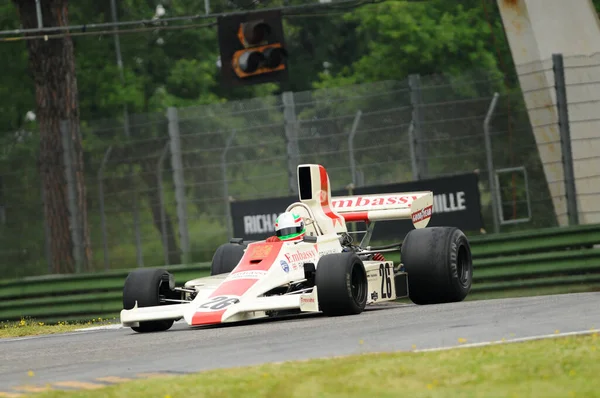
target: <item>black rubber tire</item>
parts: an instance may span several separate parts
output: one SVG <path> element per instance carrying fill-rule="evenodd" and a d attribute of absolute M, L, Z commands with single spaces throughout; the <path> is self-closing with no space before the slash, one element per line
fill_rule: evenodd
<path fill-rule="evenodd" d="M 169 272 L 163 269 L 157 268 L 144 268 L 132 271 L 126 279 L 123 291 L 123 309 L 130 309 L 134 307 L 136 300 L 139 307 L 145 307 L 161 305 L 158 295 L 164 295 L 168 297 L 173 297 L 175 292 L 169 287 Z M 174 320 L 160 320 L 156 321 L 139 322 L 139 327 L 131 327 L 135 332 L 143 333 L 166 331 L 172 327 Z"/>
<path fill-rule="evenodd" d="M 357 255 L 353 253 L 335 253 L 321 257 L 317 265 L 315 276 L 315 284 L 317 289 L 319 308 L 326 316 L 339 316 L 360 314 L 364 309 L 366 305 L 368 290 L 368 285 L 366 273 L 363 263 Z"/>
<path fill-rule="evenodd" d="M 247 242 L 241 243 L 227 243 L 218 247 L 213 255 L 211 267 L 211 275 L 223 274 L 231 272 L 238 264 L 244 254 L 244 251 L 247 247 Z"/>
<path fill-rule="evenodd" d="M 460 229 L 453 227 L 429 227 L 409 231 L 403 242 L 401 250 L 401 260 L 408 275 L 409 296 L 412 302 L 420 305 L 459 302 L 465 299 L 471 290 L 473 273 L 472 257 L 470 245 L 466 236 Z"/>

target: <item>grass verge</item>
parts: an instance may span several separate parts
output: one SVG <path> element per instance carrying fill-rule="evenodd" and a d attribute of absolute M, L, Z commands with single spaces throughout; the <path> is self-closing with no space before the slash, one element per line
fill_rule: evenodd
<path fill-rule="evenodd" d="M 84 328 L 109 324 L 115 320 L 107 320 L 100 318 L 85 322 L 60 322 L 57 324 L 48 325 L 43 322 L 28 318 L 24 318 L 19 321 L 11 322 L 0 322 L 0 339 L 3 338 L 20 337 L 37 335 L 62 333 Z"/>
<path fill-rule="evenodd" d="M 562 397 L 600 396 L 596 383 L 600 368 L 600 363 L 597 359 L 600 351 L 600 340 L 597 333 L 585 336 L 566 337 L 519 343 L 433 352 L 413 352 L 357 355 L 349 357 L 211 371 L 191 375 L 133 381 L 97 390 L 69 392 L 55 390 L 35 395 L 40 398 L 67 397 L 103 398 L 108 397 L 154 397 L 158 398 L 195 396 L 200 397 L 387 397 Z"/>

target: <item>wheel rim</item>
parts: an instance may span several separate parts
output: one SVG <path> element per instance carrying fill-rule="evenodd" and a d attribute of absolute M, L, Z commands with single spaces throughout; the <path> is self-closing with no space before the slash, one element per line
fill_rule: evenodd
<path fill-rule="evenodd" d="M 457 270 L 459 282 L 463 287 L 468 287 L 469 283 L 470 268 L 469 265 L 469 256 L 466 247 L 463 245 L 461 245 L 458 251 L 457 260 Z"/>
<path fill-rule="evenodd" d="M 357 305 L 361 305 L 364 297 L 366 293 L 366 288 L 364 282 L 364 278 L 360 268 L 356 263 L 352 269 L 351 282 L 351 291 L 353 299 Z"/>

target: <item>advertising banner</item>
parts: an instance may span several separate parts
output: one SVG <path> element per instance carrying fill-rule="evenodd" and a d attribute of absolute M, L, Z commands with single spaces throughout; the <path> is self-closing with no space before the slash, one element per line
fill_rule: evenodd
<path fill-rule="evenodd" d="M 384 185 L 371 186 L 355 188 L 351 195 L 356 196 L 381 193 L 395 193 L 431 190 L 434 194 L 433 214 L 428 226 L 454 226 L 466 231 L 479 231 L 482 227 L 480 195 L 478 187 L 478 176 L 473 173 L 469 173 L 431 179 Z M 261 240 L 274 235 L 274 222 L 278 215 L 282 212 L 292 203 L 298 201 L 297 196 L 261 199 L 231 202 L 231 213 L 233 220 L 234 236 L 248 240 Z M 371 241 L 385 240 L 392 241 L 401 241 L 408 231 L 414 228 L 411 220 L 377 221 Z M 332 191 L 332 197 L 349 195 L 347 190 Z M 365 230 L 365 223 L 357 223 L 356 230 Z M 360 240 L 362 235 L 358 234 L 355 239 Z"/>

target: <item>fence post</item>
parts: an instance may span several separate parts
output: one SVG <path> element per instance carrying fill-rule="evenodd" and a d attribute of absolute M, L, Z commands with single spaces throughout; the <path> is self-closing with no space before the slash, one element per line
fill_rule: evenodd
<path fill-rule="evenodd" d="M 421 109 L 422 103 L 422 95 L 420 75 L 416 74 L 411 74 L 409 77 L 409 85 L 411 92 L 411 104 L 413 108 L 412 114 L 414 145 L 417 160 L 418 170 L 417 168 L 418 179 L 428 178 L 428 169 L 427 152 L 425 146 L 425 142 L 423 130 L 423 114 Z"/>
<path fill-rule="evenodd" d="M 137 187 L 134 180 L 133 173 L 133 167 L 130 167 L 130 171 L 131 185 L 134 191 L 133 194 L 133 204 L 134 208 L 133 210 L 135 235 L 136 247 L 136 255 L 137 263 L 138 267 L 143 267 L 144 265 L 143 261 L 140 225 L 138 201 L 138 196 Z"/>
<path fill-rule="evenodd" d="M 354 140 L 360 120 L 363 112 L 359 109 L 356 113 L 351 130 L 349 135 L 348 142 L 349 155 L 350 165 L 352 184 L 356 187 L 358 183 L 356 167 L 356 163 L 354 155 Z"/>
<path fill-rule="evenodd" d="M 67 196 L 69 212 L 69 222 L 73 247 L 72 251 L 75 264 L 75 273 L 82 273 L 83 257 L 83 250 L 81 228 L 79 209 L 77 202 L 77 198 L 78 194 L 75 180 L 75 173 L 73 161 L 73 148 L 69 121 L 65 120 L 60 120 L 60 128 L 62 139 L 63 158 L 64 162 L 65 174 L 67 186 Z"/>
<path fill-rule="evenodd" d="M 414 122 L 415 121 L 411 120 L 408 131 L 408 135 L 409 147 L 411 162 L 412 180 L 414 181 L 419 180 L 419 167 L 417 162 L 416 145 L 414 130 Z"/>
<path fill-rule="evenodd" d="M 167 142 L 164 147 L 159 158 L 157 166 L 157 185 L 159 196 L 160 215 L 161 223 L 161 236 L 163 245 L 164 259 L 166 265 L 169 265 L 169 250 L 167 233 L 166 228 L 166 212 L 164 202 L 163 179 L 163 170 L 164 160 L 168 151 L 169 147 L 169 142 Z"/>
<path fill-rule="evenodd" d="M 558 115 L 558 120 L 561 143 L 562 160 L 564 175 L 565 190 L 567 203 L 567 210 L 569 221 L 569 225 L 579 225 L 579 220 L 577 200 L 572 151 L 567 98 L 563 58 L 563 54 L 552 54 L 554 78 L 555 80 L 556 98 Z"/>
<path fill-rule="evenodd" d="M 104 263 L 105 270 L 109 270 L 109 260 L 108 247 L 106 226 L 105 211 L 104 195 L 103 186 L 103 174 L 105 166 L 110 156 L 112 150 L 112 146 L 110 146 L 105 153 L 100 166 L 97 177 L 98 183 L 99 200 L 101 223 L 101 227 L 103 239 Z"/>
<path fill-rule="evenodd" d="M 135 182 L 134 174 L 134 168 L 132 164 L 128 162 L 127 168 L 129 183 L 129 185 L 133 191 L 131 197 L 133 209 L 134 233 L 135 238 L 136 254 L 136 262 L 138 267 L 143 267 L 143 261 L 141 237 L 140 227 L 139 210 L 139 201 L 138 197 L 137 186 Z M 130 134 L 128 118 L 126 114 L 125 131 L 128 142 L 130 138 Z"/>
<path fill-rule="evenodd" d="M 282 93 L 282 100 L 284 108 L 284 119 L 285 131 L 287 142 L 288 168 L 290 193 L 297 194 L 298 185 L 297 178 L 297 167 L 299 163 L 299 153 L 298 140 L 297 123 L 294 99 L 294 92 L 287 91 Z"/>
<path fill-rule="evenodd" d="M 227 172 L 227 166 L 226 159 L 227 153 L 236 134 L 236 130 L 233 130 L 226 143 L 226 145 L 221 155 L 221 167 L 223 182 L 223 194 L 225 209 L 226 218 L 227 240 L 231 239 L 233 234 L 232 229 L 232 220 L 230 208 L 229 193 L 228 189 Z"/>
<path fill-rule="evenodd" d="M 171 162 L 173 173 L 173 180 L 175 188 L 175 197 L 177 209 L 178 222 L 182 255 L 182 261 L 184 264 L 189 262 L 190 251 L 189 240 L 189 234 L 187 220 L 187 212 L 185 192 L 185 185 L 181 147 L 178 114 L 177 109 L 173 107 L 169 107 L 167 111 L 169 126 L 168 130 L 170 139 Z"/>
<path fill-rule="evenodd" d="M 493 157 L 490 133 L 489 130 L 489 124 L 492 116 L 495 110 L 499 95 L 496 91 L 494 95 L 487 112 L 483 125 L 486 155 L 488 174 L 488 181 L 492 204 L 492 209 L 494 233 L 499 233 L 499 217 L 498 213 L 499 209 L 498 196 L 499 191 L 496 185 L 495 170 L 493 162 Z"/>

